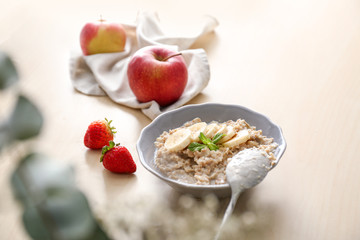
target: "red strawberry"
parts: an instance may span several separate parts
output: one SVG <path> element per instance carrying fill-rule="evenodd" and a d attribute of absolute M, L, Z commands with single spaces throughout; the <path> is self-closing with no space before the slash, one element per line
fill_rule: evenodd
<path fill-rule="evenodd" d="M 119 173 L 134 173 L 136 170 L 136 165 L 128 149 L 123 146 L 119 146 L 119 144 L 115 144 L 113 141 L 109 141 L 109 146 L 104 146 L 102 150 L 102 155 L 100 159 L 106 169 L 112 172 Z"/>
<path fill-rule="evenodd" d="M 109 144 L 109 141 L 113 140 L 115 131 L 114 132 L 115 128 L 110 126 L 110 125 L 112 121 L 108 121 L 105 117 L 105 120 L 100 120 L 92 122 L 88 127 L 88 128 L 84 137 L 84 143 L 86 147 L 93 149 L 100 149 L 105 146 Z"/>

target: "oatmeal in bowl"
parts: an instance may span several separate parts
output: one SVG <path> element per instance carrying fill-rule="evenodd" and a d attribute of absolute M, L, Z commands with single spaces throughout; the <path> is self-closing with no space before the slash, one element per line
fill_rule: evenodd
<path fill-rule="evenodd" d="M 137 150 L 141 164 L 150 172 L 165 182 L 177 191 L 199 197 L 209 194 L 214 194 L 220 197 L 230 196 L 231 190 L 226 178 L 224 171 L 229 160 L 236 153 L 248 148 L 261 148 L 271 161 L 271 169 L 277 165 L 286 148 L 286 143 L 280 127 L 271 121 L 268 117 L 242 106 L 211 103 L 189 105 L 164 113 L 159 116 L 143 129 L 137 143 Z M 201 132 L 203 136 L 202 141 L 199 137 Z M 215 138 L 216 134 L 218 139 L 221 134 L 220 140 Z M 218 149 L 212 151 L 214 147 Z"/>
<path fill-rule="evenodd" d="M 155 141 L 156 150 L 155 159 L 156 166 L 167 176 L 172 179 L 185 183 L 202 185 L 225 184 L 227 183 L 225 171 L 229 160 L 236 154 L 245 149 L 255 148 L 263 151 L 271 162 L 275 161 L 274 151 L 277 147 L 277 143 L 275 143 L 273 138 L 266 137 L 262 134 L 262 130 L 257 130 L 255 126 L 249 125 L 244 119 L 230 120 L 223 122 L 213 121 L 209 123 L 204 122 L 199 118 L 195 118 L 180 127 L 163 132 Z M 209 147 L 206 143 L 210 143 Z"/>

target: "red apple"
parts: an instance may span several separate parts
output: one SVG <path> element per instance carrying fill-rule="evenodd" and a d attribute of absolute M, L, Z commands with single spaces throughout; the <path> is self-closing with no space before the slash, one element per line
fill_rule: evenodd
<path fill-rule="evenodd" d="M 181 53 L 179 53 L 167 48 L 158 46 L 149 46 L 140 49 L 134 54 L 128 66 L 127 74 L 130 87 L 139 102 L 148 102 L 154 100 L 162 107 L 172 104 L 180 98 L 187 84 L 188 74 L 187 67 Z"/>
<path fill-rule="evenodd" d="M 105 20 L 101 19 L 97 22 L 85 24 L 80 34 L 80 44 L 84 55 L 90 55 L 92 54 L 103 53 L 120 52 L 124 50 L 126 41 L 126 33 L 122 25 L 118 23 L 107 23 Z"/>

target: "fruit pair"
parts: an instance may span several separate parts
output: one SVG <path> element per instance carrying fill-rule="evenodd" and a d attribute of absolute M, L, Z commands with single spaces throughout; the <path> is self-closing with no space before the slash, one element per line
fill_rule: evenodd
<path fill-rule="evenodd" d="M 102 155 L 100 160 L 103 164 L 106 169 L 112 172 L 121 173 L 132 173 L 136 171 L 136 165 L 130 153 L 126 147 L 122 146 L 113 142 L 115 131 L 115 127 L 110 126 L 112 121 L 108 121 L 105 117 L 105 120 L 100 120 L 92 122 L 88 127 L 84 137 L 84 145 L 91 149 L 102 149 Z"/>

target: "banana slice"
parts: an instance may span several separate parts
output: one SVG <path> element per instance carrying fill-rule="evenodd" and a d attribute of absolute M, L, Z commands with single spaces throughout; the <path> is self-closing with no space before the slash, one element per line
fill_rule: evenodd
<path fill-rule="evenodd" d="M 209 138 L 213 138 L 214 136 L 220 128 L 220 125 L 216 123 L 212 123 L 208 125 L 207 126 L 204 131 L 204 135 Z"/>
<path fill-rule="evenodd" d="M 226 126 L 228 125 L 224 124 L 220 124 L 219 128 L 215 134 L 215 135 L 219 133 L 225 134 L 226 130 Z"/>
<path fill-rule="evenodd" d="M 169 150 L 170 151 L 179 151 L 185 148 L 190 144 L 191 140 L 191 133 L 192 133 L 189 129 L 185 128 L 180 128 L 175 132 L 171 134 L 165 142 L 164 144 L 165 148 Z"/>
<path fill-rule="evenodd" d="M 199 136 L 201 131 L 202 133 L 205 129 L 207 125 L 207 123 L 203 122 L 198 122 L 200 123 L 196 123 L 188 127 L 188 129 L 192 132 L 191 135 L 191 141 L 194 142 L 198 142 L 200 141 Z"/>
<path fill-rule="evenodd" d="M 236 133 L 235 129 L 231 126 L 226 126 L 226 127 L 221 133 L 225 134 L 224 135 L 224 136 L 219 142 L 219 143 L 223 143 L 229 140 L 234 137 Z"/>
<path fill-rule="evenodd" d="M 239 131 L 233 138 L 224 143 L 223 144 L 224 147 L 233 147 L 241 144 L 246 142 L 246 141 L 250 139 L 250 135 L 248 130 L 246 129 Z"/>

